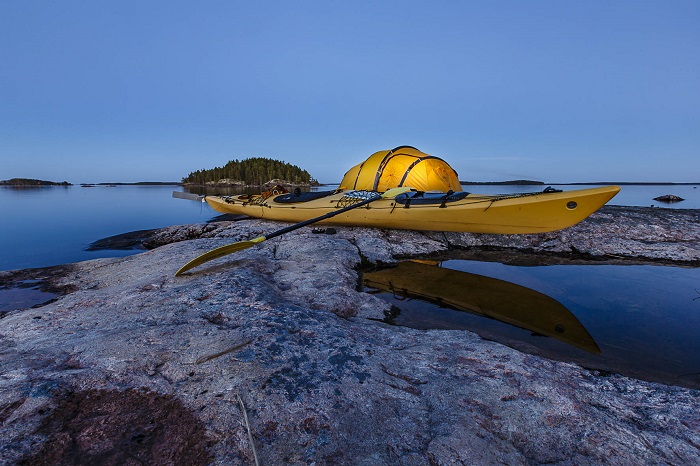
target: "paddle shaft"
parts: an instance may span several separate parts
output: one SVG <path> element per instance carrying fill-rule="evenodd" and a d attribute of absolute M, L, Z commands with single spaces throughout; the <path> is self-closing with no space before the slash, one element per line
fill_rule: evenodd
<path fill-rule="evenodd" d="M 411 190 L 410 188 L 404 187 L 390 189 L 381 195 L 377 195 L 346 207 L 330 212 L 324 215 L 295 224 L 276 231 L 267 235 L 261 236 L 248 241 L 238 242 L 223 246 L 207 252 L 191 260 L 177 271 L 175 275 L 178 276 L 186 271 L 198 266 L 204 263 L 253 246 L 268 239 L 276 237 L 303 227 L 335 216 L 348 211 L 365 205 L 380 199 L 386 199 L 395 197 L 400 194 Z"/>
<path fill-rule="evenodd" d="M 382 196 L 378 195 L 351 205 L 328 213 L 324 215 L 295 224 L 276 231 L 270 234 L 264 235 L 264 239 L 270 239 L 290 232 L 308 225 L 322 221 L 348 211 L 365 205 L 382 198 Z"/>

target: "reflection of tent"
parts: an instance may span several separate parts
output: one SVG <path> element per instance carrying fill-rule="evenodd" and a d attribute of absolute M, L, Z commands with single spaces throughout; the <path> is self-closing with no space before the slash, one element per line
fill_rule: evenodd
<path fill-rule="evenodd" d="M 390 188 L 401 187 L 410 187 L 420 191 L 462 191 L 457 173 L 442 159 L 428 155 L 411 146 L 401 146 L 389 151 L 379 151 L 370 156 L 366 161 L 351 168 L 345 175 L 340 185 L 343 189 L 371 190 L 383 192 Z"/>

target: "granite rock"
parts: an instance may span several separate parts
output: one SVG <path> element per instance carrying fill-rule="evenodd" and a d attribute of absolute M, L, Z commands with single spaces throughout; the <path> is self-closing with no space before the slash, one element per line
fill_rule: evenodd
<path fill-rule="evenodd" d="M 94 260 L 51 269 L 48 280 L 63 295 L 44 306 L 10 312 L 0 322 L 0 462 L 7 464 L 252 464 L 256 453 L 262 464 L 578 464 L 697 464 L 700 460 L 700 391 L 600 373 L 522 353 L 465 331 L 424 331 L 390 326 L 374 319 L 383 316 L 385 303 L 358 289 L 358 267 L 364 262 L 393 262 L 404 256 L 439 253 L 455 247 L 507 248 L 566 255 L 573 251 L 594 256 L 639 257 L 693 266 L 699 259 L 697 212 L 605 208 L 584 223 L 560 233 L 511 237 L 337 228 L 336 235 L 314 235 L 310 227 L 206 264 L 177 278 L 173 275 L 182 263 L 209 249 L 276 229 L 280 224 L 254 220 L 167 228 L 149 238 L 152 250 L 124 258 Z M 21 273 L 0 273 L 6 282 Z"/>
<path fill-rule="evenodd" d="M 680 265 L 697 265 L 700 261 L 700 210 L 686 209 L 668 209 L 615 206 L 605 206 L 581 223 L 557 232 L 523 235 L 501 235 L 446 232 L 423 232 L 396 230 L 379 230 L 359 228 L 336 228 L 340 237 L 348 239 L 359 247 L 364 258 L 371 262 L 392 262 L 401 257 L 443 252 L 452 249 L 504 249 L 552 254 L 568 258 L 572 253 L 598 259 L 625 258 L 639 262 L 671 262 Z M 235 241 L 244 240 L 287 225 L 282 223 L 250 220 L 241 222 L 228 222 L 170 227 L 159 230 L 143 242 L 146 249 L 178 241 L 196 238 L 229 238 Z"/>

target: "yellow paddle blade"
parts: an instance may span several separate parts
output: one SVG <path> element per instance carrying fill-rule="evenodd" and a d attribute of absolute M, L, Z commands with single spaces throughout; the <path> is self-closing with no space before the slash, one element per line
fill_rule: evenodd
<path fill-rule="evenodd" d="M 214 249 L 201 255 L 190 261 L 178 270 L 174 276 L 178 276 L 187 271 L 204 263 L 253 246 L 258 243 L 281 235 L 300 228 L 334 216 L 380 199 L 388 199 L 393 198 L 400 194 L 410 191 L 410 187 L 399 187 L 388 190 L 384 193 L 375 197 L 367 199 L 350 206 L 330 212 L 325 215 L 295 224 L 269 234 L 265 236 L 261 236 L 248 241 L 237 242 Z"/>
<path fill-rule="evenodd" d="M 412 188 L 408 187 L 396 187 L 398 188 L 393 188 L 388 190 L 380 196 L 384 199 L 390 199 L 395 197 L 406 192 L 411 191 Z"/>
<path fill-rule="evenodd" d="M 180 268 L 175 274 L 176 277 L 187 271 L 202 264 L 216 259 L 235 252 L 249 248 L 265 240 L 266 236 L 261 236 L 251 240 L 233 243 L 231 244 L 225 245 L 209 251 L 193 259 Z"/>

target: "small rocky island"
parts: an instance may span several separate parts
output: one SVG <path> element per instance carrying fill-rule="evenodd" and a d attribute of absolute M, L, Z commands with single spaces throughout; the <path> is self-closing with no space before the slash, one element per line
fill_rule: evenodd
<path fill-rule="evenodd" d="M 68 181 L 58 182 L 48 181 L 36 179 L 17 178 L 13 178 L 8 180 L 0 180 L 0 186 L 21 187 L 27 187 L 50 186 L 72 186 L 72 184 L 67 182 Z"/>
<path fill-rule="evenodd" d="M 311 226 L 210 263 L 176 278 L 173 273 L 186 261 L 214 247 L 254 237 L 279 228 L 283 224 L 248 219 L 172 227 L 148 233 L 142 240 L 149 251 L 124 258 L 101 259 L 45 269 L 0 272 L 0 285 L 36 279 L 60 295 L 56 300 L 31 309 L 15 309 L 0 319 L 0 462 L 7 464 L 255 464 L 359 464 L 700 464 L 700 390 L 637 380 L 525 354 L 466 331 L 418 330 L 383 324 L 387 303 L 357 289 L 360 264 L 393 263 L 405 257 L 429 257 L 456 249 L 518 262 L 525 255 L 552 262 L 595 261 L 602 263 L 662 263 L 694 267 L 700 266 L 700 212 L 607 206 L 583 222 L 561 232 L 532 235 L 493 235 L 342 228 L 332 235 L 313 234 Z"/>
<path fill-rule="evenodd" d="M 671 194 L 661 196 L 653 198 L 655 200 L 666 203 L 674 203 L 679 202 L 684 200 L 684 199 L 678 196 Z"/>

